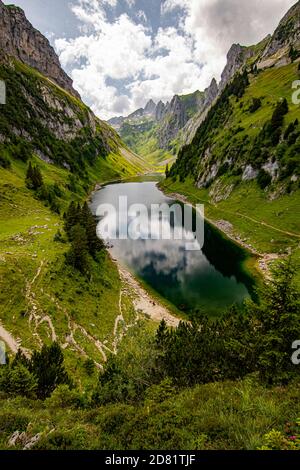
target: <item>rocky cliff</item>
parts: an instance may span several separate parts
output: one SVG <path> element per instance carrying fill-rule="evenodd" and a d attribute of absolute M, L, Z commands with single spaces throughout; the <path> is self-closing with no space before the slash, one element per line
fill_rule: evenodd
<path fill-rule="evenodd" d="M 214 94 L 213 85 L 206 95 L 198 91 L 187 95 L 175 95 L 170 102 L 164 103 L 160 100 L 156 105 L 151 98 L 144 108 L 140 108 L 128 116 L 112 118 L 108 123 L 120 132 L 121 137 L 125 138 L 128 145 L 132 145 L 133 140 L 136 144 L 136 139 L 131 138 L 139 132 L 153 130 L 146 137 L 146 141 L 156 139 L 158 148 L 165 151 L 172 151 L 173 146 L 173 142 L 177 137 L 179 132 L 186 124 L 198 111 L 202 107 L 211 100 Z M 134 144 L 134 151 L 138 150 Z"/>
<path fill-rule="evenodd" d="M 167 149 L 172 141 L 177 137 L 179 130 L 183 128 L 186 123 L 188 119 L 187 112 L 184 101 L 177 95 L 175 95 L 166 110 L 165 110 L 163 119 L 158 129 L 158 139 L 159 147 L 163 149 Z"/>
<path fill-rule="evenodd" d="M 230 49 L 227 55 L 227 62 L 221 76 L 221 80 L 219 86 L 219 90 L 222 91 L 230 80 L 233 78 L 237 71 L 244 67 L 248 59 L 252 57 L 255 53 L 253 48 L 249 47 L 244 47 L 239 44 L 233 44 Z"/>
<path fill-rule="evenodd" d="M 208 110 L 218 95 L 219 91 L 219 87 L 214 77 L 212 81 L 208 88 L 206 88 L 203 94 L 202 99 L 199 104 L 198 111 L 195 116 L 189 119 L 179 136 L 179 140 L 181 145 L 185 145 L 191 142 L 198 128 L 201 124 L 205 118 Z"/>
<path fill-rule="evenodd" d="M 283 18 L 272 36 L 271 35 L 260 57 L 257 65 L 260 70 L 268 67 L 285 65 L 291 61 L 291 46 L 296 50 L 300 49 L 300 38 L 299 34 L 300 24 L 300 2 L 298 1 L 287 13 Z"/>
<path fill-rule="evenodd" d="M 93 113 L 81 100 L 77 92 L 73 89 L 72 81 L 62 69 L 58 58 L 47 39 L 31 25 L 20 8 L 13 6 L 6 6 L 0 1 L 0 78 L 5 82 L 7 93 L 6 105 L 1 107 L 0 120 L 0 154 L 7 153 L 26 160 L 30 155 L 34 154 L 47 163 L 54 163 L 82 174 L 100 158 L 104 158 L 111 152 L 120 153 L 121 141 L 117 133 L 104 122 L 97 118 Z"/>
<path fill-rule="evenodd" d="M 0 1 L 0 47 L 6 54 L 14 57 L 37 70 L 73 95 L 79 98 L 78 92 L 74 90 L 72 81 L 62 69 L 58 58 L 54 50 L 47 39 L 37 30 L 33 27 L 26 17 L 24 11 L 20 8 L 13 5 L 5 6 L 1 0 Z"/>
<path fill-rule="evenodd" d="M 198 92 L 190 95 L 188 100 L 183 97 L 174 96 L 171 103 L 164 104 L 161 100 L 156 106 L 151 99 L 146 108 L 137 111 L 127 118 L 115 118 L 109 122 L 122 133 L 122 124 L 126 123 L 134 126 L 139 125 L 144 118 L 150 119 L 153 123 L 153 132 L 142 137 L 145 138 L 156 139 L 158 148 L 176 153 L 184 146 L 192 142 L 198 129 L 205 120 L 211 108 L 223 92 L 228 84 L 233 80 L 237 73 L 242 73 L 245 69 L 249 72 L 254 69 L 260 70 L 274 66 L 278 67 L 288 64 L 297 58 L 299 48 L 300 2 L 298 1 L 283 18 L 273 35 L 269 35 L 256 45 L 246 47 L 239 44 L 233 44 L 228 52 L 226 65 L 221 75 L 219 85 L 214 77 L 209 86 L 203 93 Z M 126 125 L 126 138 L 130 133 L 130 129 Z"/>

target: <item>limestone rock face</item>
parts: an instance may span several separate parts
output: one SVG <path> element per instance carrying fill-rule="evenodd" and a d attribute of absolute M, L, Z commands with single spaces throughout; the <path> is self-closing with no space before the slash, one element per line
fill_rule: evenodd
<path fill-rule="evenodd" d="M 202 100 L 199 104 L 199 109 L 196 115 L 187 122 L 182 132 L 181 139 L 183 145 L 189 144 L 193 139 L 195 135 L 197 130 L 204 120 L 210 107 L 214 101 L 217 97 L 219 92 L 219 88 L 216 80 L 213 78 L 211 83 L 209 87 L 205 89 L 204 94 Z"/>
<path fill-rule="evenodd" d="M 144 109 L 145 114 L 146 114 L 150 115 L 155 116 L 156 112 L 156 105 L 152 99 L 150 99 L 147 104 L 145 108 Z"/>
<path fill-rule="evenodd" d="M 241 68 L 245 65 L 247 60 L 254 55 L 254 50 L 251 48 L 243 47 L 239 44 L 233 44 L 230 49 L 227 55 L 227 63 L 221 76 L 220 90 L 223 90 L 227 84 Z"/>
<path fill-rule="evenodd" d="M 39 31 L 35 29 L 27 19 L 22 9 L 13 5 L 7 6 L 0 0 L 0 49 L 7 55 L 14 57 L 33 68 L 34 68 L 76 97 L 80 98 L 79 94 L 73 87 L 73 83 L 70 77 L 65 73 L 61 67 L 58 57 L 49 42 Z"/>
<path fill-rule="evenodd" d="M 290 62 L 289 53 L 292 45 L 296 50 L 300 50 L 300 1 L 298 1 L 287 13 L 280 22 L 274 33 L 270 38 L 262 54 L 258 63 L 258 68 L 263 69 L 268 67 L 285 65 Z"/>
<path fill-rule="evenodd" d="M 158 136 L 159 144 L 160 148 L 167 149 L 170 142 L 175 139 L 180 129 L 183 128 L 187 121 L 188 120 L 184 104 L 177 94 L 175 95 L 171 101 L 170 105 L 169 105 L 165 116 L 164 121 L 158 132 Z"/>
<path fill-rule="evenodd" d="M 156 121 L 160 122 L 164 117 L 166 113 L 167 109 L 167 107 L 162 101 L 158 101 L 160 102 L 157 104 L 155 117 L 156 119 Z"/>
<path fill-rule="evenodd" d="M 157 105 L 151 98 L 148 102 L 145 107 L 137 110 L 126 117 L 114 117 L 107 122 L 111 125 L 123 135 L 122 130 L 125 126 L 128 133 L 128 124 L 133 127 L 133 132 L 137 126 L 140 130 L 142 126 L 152 126 L 155 131 L 158 143 L 160 149 L 169 150 L 173 140 L 177 138 L 179 132 L 185 125 L 191 116 L 193 116 L 204 103 L 211 100 L 214 95 L 213 89 L 211 89 L 206 96 L 198 91 L 188 95 L 183 96 L 175 95 L 170 102 L 165 104 L 160 100 Z M 217 87 L 215 80 L 213 86 Z"/>
<path fill-rule="evenodd" d="M 19 113 L 23 112 L 21 120 L 13 118 L 14 110 L 10 109 L 10 103 L 3 107 L 2 116 L 5 123 L 5 132 L 0 132 L 0 143 L 9 143 L 16 137 L 25 143 L 30 143 L 30 150 L 47 163 L 55 162 L 67 168 L 72 164 L 70 150 L 70 146 L 73 142 L 77 152 L 84 152 L 90 147 L 90 155 L 96 158 L 120 147 L 120 140 L 118 135 L 105 123 L 95 116 L 91 110 L 81 102 L 79 94 L 73 88 L 72 81 L 62 69 L 58 58 L 47 39 L 32 26 L 26 18 L 23 10 L 15 6 L 6 6 L 0 1 L 0 66 L 6 78 L 5 85 L 11 94 L 19 97 Z M 41 73 L 34 73 L 35 69 Z"/>

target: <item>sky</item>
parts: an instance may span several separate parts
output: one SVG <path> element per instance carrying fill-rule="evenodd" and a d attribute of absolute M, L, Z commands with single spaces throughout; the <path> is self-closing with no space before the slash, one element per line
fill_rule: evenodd
<path fill-rule="evenodd" d="M 297 0 L 77 0 L 15 0 L 14 3 L 24 9 L 27 17 L 37 29 L 47 36 L 58 54 L 63 67 L 74 81 L 74 86 L 80 93 L 84 102 L 88 104 L 100 118 L 105 119 L 121 115 L 125 116 L 137 109 L 144 106 L 150 98 L 156 102 L 169 100 L 176 94 L 185 94 L 206 89 L 214 76 L 218 81 L 225 65 L 227 52 L 233 43 L 245 45 L 255 44 L 276 28 L 281 18 Z M 4 1 L 7 5 L 12 1 Z"/>

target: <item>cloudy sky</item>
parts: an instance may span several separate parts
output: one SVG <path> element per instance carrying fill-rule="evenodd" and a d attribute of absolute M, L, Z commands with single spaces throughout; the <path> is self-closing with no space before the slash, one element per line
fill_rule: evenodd
<path fill-rule="evenodd" d="M 78 0 L 16 0 L 13 2 L 25 10 L 27 16 L 34 26 L 47 36 L 59 55 L 64 68 L 74 80 L 74 86 L 80 93 L 83 99 L 101 118 L 106 119 L 118 115 L 126 115 L 145 104 L 150 99 L 167 101 L 175 94 L 183 94 L 207 87 L 214 75 L 218 80 L 226 61 L 226 54 L 232 43 L 237 42 L 246 45 L 256 43 L 274 30 L 282 16 L 297 0 Z"/>

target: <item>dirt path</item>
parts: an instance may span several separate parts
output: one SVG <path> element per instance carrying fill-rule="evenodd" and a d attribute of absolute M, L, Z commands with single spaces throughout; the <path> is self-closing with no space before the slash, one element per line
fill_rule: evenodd
<path fill-rule="evenodd" d="M 265 226 L 273 230 L 286 235 L 292 237 L 300 238 L 300 234 L 283 230 L 273 226 L 265 222 L 257 220 L 251 217 L 246 215 L 239 212 L 234 212 L 222 209 L 221 210 L 218 206 L 217 209 L 221 212 L 226 213 L 244 218 L 244 219 L 252 221 L 252 222 L 260 225 Z M 193 204 L 188 201 L 187 196 L 190 196 L 192 197 L 201 203 L 206 203 L 212 205 L 210 202 L 202 200 L 198 198 L 193 194 L 188 192 L 186 192 L 186 196 L 178 193 L 175 193 L 165 194 L 172 199 L 176 199 L 184 203 L 189 203 L 193 205 Z M 207 219 L 210 223 L 215 224 L 212 220 L 208 219 Z"/>
<path fill-rule="evenodd" d="M 16 354 L 20 349 L 23 354 L 24 354 L 26 358 L 30 358 L 31 354 L 31 351 L 21 346 L 21 339 L 15 339 L 12 334 L 5 329 L 1 323 L 0 324 L 0 338 L 8 347 L 10 349 L 12 353 Z"/>
<path fill-rule="evenodd" d="M 41 347 L 44 344 L 38 332 L 39 326 L 43 323 L 47 323 L 49 329 L 49 333 L 51 338 L 53 342 L 57 341 L 57 337 L 54 326 L 52 320 L 49 315 L 44 314 L 41 310 L 36 299 L 35 294 L 33 290 L 34 285 L 41 274 L 45 262 L 46 261 L 42 260 L 38 269 L 34 277 L 31 281 L 27 283 L 26 294 L 26 298 L 27 302 L 30 307 L 29 324 L 30 329 L 33 322 L 34 322 L 33 336 L 35 336 Z"/>
<path fill-rule="evenodd" d="M 226 221 L 216 221 L 206 218 L 208 222 L 217 228 L 222 232 L 226 234 L 226 236 L 247 250 L 253 255 L 259 258 L 258 262 L 258 266 L 260 270 L 266 278 L 271 278 L 270 267 L 270 263 L 285 256 L 277 253 L 260 253 L 251 245 L 242 240 L 241 237 L 236 234 L 232 233 L 233 228 L 232 224 Z M 239 212 L 234 212 L 217 208 L 221 212 L 241 217 L 252 222 L 269 228 L 275 231 L 286 235 L 292 237 L 300 238 L 300 234 L 295 233 L 283 230 L 275 227 L 262 221 L 260 221 Z M 176 193 L 166 194 L 169 198 L 193 205 L 188 199 L 188 195 L 192 196 L 193 198 L 202 203 L 212 204 L 204 201 L 190 193 L 186 193 L 186 195 Z M 228 224 L 228 227 L 225 225 Z"/>
<path fill-rule="evenodd" d="M 20 341 L 16 340 L 0 323 L 0 339 L 4 341 L 11 351 L 15 354 L 17 353 L 20 348 Z"/>
<path fill-rule="evenodd" d="M 233 215 L 235 214 L 241 216 L 242 218 L 247 219 L 253 222 L 267 227 L 272 229 L 273 230 L 286 235 L 293 237 L 300 238 L 300 234 L 292 233 L 294 232 L 285 231 L 281 229 L 275 227 L 262 221 L 258 221 L 246 215 L 242 214 L 238 212 L 235 213 L 227 211 L 227 212 L 232 214 Z"/>
<path fill-rule="evenodd" d="M 169 327 L 176 327 L 179 325 L 180 319 L 171 314 L 169 310 L 165 307 L 152 298 L 133 276 L 132 274 L 127 271 L 124 267 L 117 263 L 120 275 L 122 280 L 126 284 L 130 287 L 134 294 L 133 304 L 137 312 L 141 312 L 152 320 L 156 322 L 160 322 L 164 319 Z"/>

